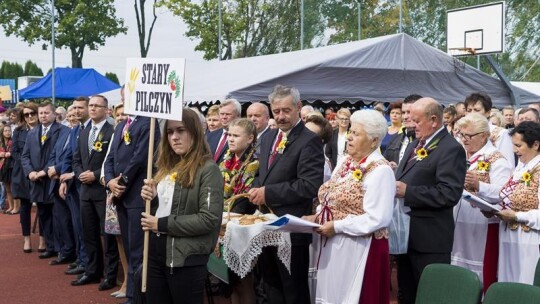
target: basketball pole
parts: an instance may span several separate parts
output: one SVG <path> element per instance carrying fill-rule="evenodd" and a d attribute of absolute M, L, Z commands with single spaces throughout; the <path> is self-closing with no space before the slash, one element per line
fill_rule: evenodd
<path fill-rule="evenodd" d="M 521 107 L 519 96 L 515 91 L 513 87 L 502 70 L 493 59 L 490 54 L 487 54 L 483 56 L 488 63 L 495 72 L 500 79 L 503 84 L 509 92 L 512 104 L 513 105 L 517 108 Z"/>

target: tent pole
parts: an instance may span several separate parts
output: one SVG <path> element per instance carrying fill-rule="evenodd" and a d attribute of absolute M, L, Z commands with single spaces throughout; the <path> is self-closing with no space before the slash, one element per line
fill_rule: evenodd
<path fill-rule="evenodd" d="M 402 23 L 402 19 L 403 21 L 402 15 L 403 5 L 402 0 L 400 0 L 399 5 L 400 5 L 399 8 L 399 33 L 402 33 L 402 28 L 403 30 Z"/>
<path fill-rule="evenodd" d="M 494 61 L 491 56 L 491 55 L 488 54 L 483 56 L 495 72 L 500 79 L 504 86 L 509 92 L 512 104 L 513 105 L 517 108 L 521 107 L 519 96 L 515 91 L 513 87 L 500 67 Z"/>
<path fill-rule="evenodd" d="M 358 40 L 361 40 L 361 0 L 358 0 L 357 8 L 358 22 Z"/>
<path fill-rule="evenodd" d="M 300 49 L 303 50 L 304 48 L 304 0 L 301 0 L 301 4 L 300 11 L 301 9 L 300 16 L 300 32 L 301 30 L 300 37 Z"/>
<path fill-rule="evenodd" d="M 221 62 L 222 58 L 221 54 L 222 52 L 222 0 L 218 0 L 218 58 Z"/>
<path fill-rule="evenodd" d="M 51 0 L 51 30 L 52 40 L 51 38 L 52 44 L 51 42 L 52 48 L 52 104 L 55 105 L 55 27 L 54 22 L 55 24 L 54 4 L 54 0 Z"/>

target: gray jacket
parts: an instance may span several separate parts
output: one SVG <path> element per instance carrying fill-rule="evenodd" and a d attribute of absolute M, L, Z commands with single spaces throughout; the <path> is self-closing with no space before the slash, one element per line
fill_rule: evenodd
<path fill-rule="evenodd" d="M 172 203 L 171 213 L 168 217 L 158 218 L 158 232 L 167 233 L 167 257 L 166 262 L 168 267 L 177 267 L 203 265 L 207 263 L 209 255 L 214 249 L 217 241 L 221 223 L 223 208 L 223 178 L 217 165 L 210 158 L 197 172 L 193 188 L 183 188 L 178 182 L 175 186 Z"/>

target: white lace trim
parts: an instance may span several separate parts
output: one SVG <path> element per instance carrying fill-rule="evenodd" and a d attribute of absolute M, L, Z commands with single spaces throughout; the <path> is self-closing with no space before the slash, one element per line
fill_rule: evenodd
<path fill-rule="evenodd" d="M 223 239 L 223 257 L 225 262 L 231 270 L 237 274 L 242 278 L 246 276 L 253 268 L 257 261 L 258 257 L 261 253 L 263 248 L 269 246 L 273 246 L 277 247 L 277 255 L 288 271 L 290 272 L 291 242 L 289 233 L 273 231 L 263 231 L 247 241 L 247 245 L 243 252 L 238 252 L 233 246 L 229 246 L 233 237 L 233 229 L 227 229 Z"/>

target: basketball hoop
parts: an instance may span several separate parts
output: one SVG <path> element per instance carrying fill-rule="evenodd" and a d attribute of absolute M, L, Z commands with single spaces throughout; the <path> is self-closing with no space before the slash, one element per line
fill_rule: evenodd
<path fill-rule="evenodd" d="M 454 57 L 458 56 L 475 55 L 476 55 L 476 50 L 475 48 L 465 47 L 461 47 L 459 48 L 449 48 L 448 51 L 450 55 Z"/>

